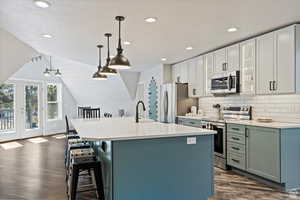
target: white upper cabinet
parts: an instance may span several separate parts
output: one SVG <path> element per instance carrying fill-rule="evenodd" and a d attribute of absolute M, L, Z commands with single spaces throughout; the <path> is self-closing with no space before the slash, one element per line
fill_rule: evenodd
<path fill-rule="evenodd" d="M 172 78 L 173 82 L 182 83 L 188 83 L 188 62 L 181 62 L 183 63 L 179 63 L 172 66 Z"/>
<path fill-rule="evenodd" d="M 227 61 L 225 66 L 225 70 L 230 72 L 240 70 L 240 53 L 239 44 L 235 44 L 235 45 L 230 46 L 226 48 L 227 56 Z"/>
<path fill-rule="evenodd" d="M 273 93 L 274 70 L 275 62 L 274 64 L 275 59 L 274 54 L 275 49 L 274 48 L 275 44 L 274 39 L 274 32 L 272 32 L 265 35 L 261 36 L 257 38 L 257 58 L 256 89 L 256 93 L 259 94 L 269 94 Z"/>
<path fill-rule="evenodd" d="M 192 59 L 188 61 L 188 83 L 191 84 L 195 84 L 197 81 L 197 76 L 196 69 L 197 71 L 196 67 L 197 63 L 196 64 L 196 59 Z"/>
<path fill-rule="evenodd" d="M 214 74 L 214 54 L 212 53 L 208 54 L 207 53 L 204 57 L 204 62 L 205 74 L 204 78 L 205 82 L 205 96 L 212 96 L 211 91 L 211 79 Z"/>
<path fill-rule="evenodd" d="M 178 64 L 176 64 L 172 66 L 172 76 L 173 82 L 177 83 L 175 82 L 180 82 L 180 63 Z"/>
<path fill-rule="evenodd" d="M 275 78 L 274 89 L 276 93 L 280 94 L 289 93 L 293 93 L 296 91 L 295 84 L 295 77 L 296 65 L 295 60 L 296 62 L 295 55 L 295 26 L 291 26 L 286 28 L 279 30 L 275 32 L 276 59 Z"/>
<path fill-rule="evenodd" d="M 214 73 L 216 74 L 223 73 L 226 69 L 226 49 L 224 48 L 219 50 L 218 50 L 214 52 Z"/>
<path fill-rule="evenodd" d="M 182 63 L 181 62 L 180 73 L 180 82 L 183 83 L 188 83 L 188 71 L 189 63 L 190 62 L 186 61 Z"/>
<path fill-rule="evenodd" d="M 241 64 L 241 70 L 240 68 L 241 74 L 240 80 L 241 86 L 241 93 L 243 94 L 250 95 L 254 95 L 255 93 L 255 78 L 256 58 L 256 41 L 255 39 L 251 39 L 240 44 Z"/>
<path fill-rule="evenodd" d="M 193 59 L 190 60 L 189 65 L 189 96 L 192 97 L 200 97 L 204 96 L 205 85 L 204 76 L 205 73 L 203 56 L 200 56 L 200 57 Z"/>
<path fill-rule="evenodd" d="M 256 88 L 257 94 L 281 94 L 296 93 L 296 83 L 297 65 L 296 52 L 297 51 L 296 46 L 297 40 L 295 35 L 297 26 L 293 25 L 267 34 L 257 38 L 257 73 L 256 77 L 257 81 Z"/>

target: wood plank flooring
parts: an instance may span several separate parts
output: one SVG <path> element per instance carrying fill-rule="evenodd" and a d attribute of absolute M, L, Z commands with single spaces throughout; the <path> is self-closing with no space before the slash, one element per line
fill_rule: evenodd
<path fill-rule="evenodd" d="M 67 200 L 66 192 L 64 158 L 64 139 L 58 139 L 51 137 L 44 137 L 49 141 L 41 143 L 32 143 L 26 140 L 17 141 L 25 146 L 17 148 L 5 150 L 0 147 L 0 200 Z M 216 196 L 210 200 L 291 200 L 300 199 L 300 194 L 292 194 L 282 193 L 275 189 L 251 179 L 236 174 L 230 171 L 224 171 L 220 169 L 216 169 L 215 174 L 215 184 Z M 94 200 L 96 195 L 92 192 L 80 194 L 78 199 L 89 200 Z"/>

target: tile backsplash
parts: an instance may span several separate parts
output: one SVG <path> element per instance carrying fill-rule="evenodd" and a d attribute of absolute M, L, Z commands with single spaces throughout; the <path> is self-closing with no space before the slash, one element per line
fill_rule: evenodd
<path fill-rule="evenodd" d="M 217 115 L 217 109 L 213 108 L 213 104 L 219 104 L 222 106 L 232 106 L 247 105 L 251 105 L 253 109 L 253 118 L 255 119 L 261 117 L 267 117 L 277 121 L 287 122 L 291 122 L 300 123 L 300 94 L 294 94 L 292 95 L 277 95 L 255 96 L 240 96 L 238 95 L 222 97 L 207 97 L 199 98 L 199 108 L 202 109 L 207 116 L 216 117 Z"/>

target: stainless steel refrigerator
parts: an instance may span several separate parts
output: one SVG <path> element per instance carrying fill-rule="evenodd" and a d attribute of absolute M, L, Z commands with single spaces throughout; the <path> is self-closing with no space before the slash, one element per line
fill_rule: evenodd
<path fill-rule="evenodd" d="M 160 112 L 161 110 L 160 118 L 161 122 L 168 123 L 175 123 L 176 116 L 182 116 L 189 112 L 190 112 L 191 105 L 192 106 L 198 106 L 198 98 L 189 98 L 188 95 L 188 84 L 186 83 L 172 83 L 168 84 L 163 84 L 161 87 L 161 107 Z"/>

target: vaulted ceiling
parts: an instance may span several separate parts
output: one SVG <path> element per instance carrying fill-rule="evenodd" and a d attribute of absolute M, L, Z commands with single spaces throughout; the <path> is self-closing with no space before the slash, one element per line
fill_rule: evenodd
<path fill-rule="evenodd" d="M 126 55 L 136 70 L 141 70 L 161 62 L 162 57 L 168 58 L 167 63 L 173 63 L 227 43 L 235 41 L 272 28 L 300 20 L 300 14 L 299 10 L 300 0 L 188 0 L 184 1 L 176 0 L 153 0 L 149 1 L 137 0 L 60 0 L 49 0 L 53 6 L 47 9 L 37 8 L 31 0 L 0 0 L 0 26 L 7 30 L 42 53 L 56 55 L 60 57 L 93 65 L 97 65 L 97 53 L 96 44 L 101 43 L 105 45 L 104 32 L 113 32 L 112 54 L 115 55 L 117 24 L 114 20 L 115 15 L 122 15 L 126 16 L 123 28 L 123 39 L 131 42 L 130 46 L 124 46 Z M 149 24 L 143 20 L 147 17 L 158 17 L 158 22 Z M 233 25 L 239 28 L 237 32 L 229 33 L 225 30 Z M 44 39 L 41 35 L 46 33 L 53 34 L 53 39 Z M 195 49 L 188 51 L 184 49 L 188 46 L 193 46 Z"/>

